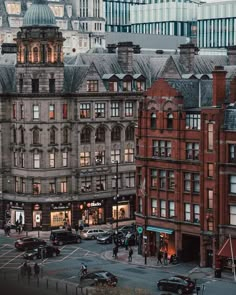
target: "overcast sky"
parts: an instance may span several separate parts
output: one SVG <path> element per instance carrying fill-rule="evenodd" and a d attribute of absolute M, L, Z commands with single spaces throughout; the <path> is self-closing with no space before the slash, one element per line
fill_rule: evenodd
<path fill-rule="evenodd" d="M 221 2 L 232 1 L 230 0 L 201 0 L 204 2 L 209 2 L 207 3 L 214 2 Z"/>

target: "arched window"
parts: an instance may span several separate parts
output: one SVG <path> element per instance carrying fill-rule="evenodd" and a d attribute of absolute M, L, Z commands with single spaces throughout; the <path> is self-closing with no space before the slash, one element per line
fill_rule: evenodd
<path fill-rule="evenodd" d="M 20 133 L 20 144 L 24 144 L 24 130 L 25 129 L 21 128 Z"/>
<path fill-rule="evenodd" d="M 172 113 L 168 113 L 167 116 L 167 128 L 169 129 L 173 129 L 173 114 Z"/>
<path fill-rule="evenodd" d="M 81 143 L 90 143 L 91 141 L 91 130 L 88 128 L 83 128 L 83 130 L 81 132 Z"/>
<path fill-rule="evenodd" d="M 99 127 L 98 129 L 97 127 L 95 138 L 95 142 L 105 142 L 105 128 L 103 127 Z"/>
<path fill-rule="evenodd" d="M 39 54 L 38 49 L 39 48 L 35 47 L 33 49 L 33 62 L 38 63 L 39 61 Z"/>
<path fill-rule="evenodd" d="M 47 53 L 48 55 L 47 60 L 49 63 L 52 62 L 52 48 L 50 47 L 48 47 L 48 52 Z"/>
<path fill-rule="evenodd" d="M 33 144 L 39 144 L 39 131 L 40 130 L 37 129 L 33 130 Z"/>
<path fill-rule="evenodd" d="M 13 143 L 16 144 L 17 142 L 17 133 L 16 128 L 13 128 Z"/>
<path fill-rule="evenodd" d="M 66 144 L 68 143 L 68 128 L 64 128 L 63 131 L 63 143 Z"/>
<path fill-rule="evenodd" d="M 111 134 L 111 141 L 120 141 L 121 139 L 121 131 L 120 127 L 116 126 L 112 129 Z"/>
<path fill-rule="evenodd" d="M 129 126 L 126 128 L 125 135 L 125 139 L 128 140 L 134 140 L 134 127 L 133 126 Z"/>
<path fill-rule="evenodd" d="M 55 144 L 56 142 L 56 133 L 55 129 L 51 129 L 50 132 L 50 144 Z"/>
<path fill-rule="evenodd" d="M 151 113 L 150 125 L 151 129 L 155 129 L 156 127 L 156 113 Z"/>

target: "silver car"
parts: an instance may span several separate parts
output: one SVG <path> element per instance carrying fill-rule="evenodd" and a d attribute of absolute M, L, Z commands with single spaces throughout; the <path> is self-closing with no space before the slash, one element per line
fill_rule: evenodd
<path fill-rule="evenodd" d="M 82 230 L 81 234 L 81 238 L 84 239 L 96 239 L 98 235 L 100 235 L 104 233 L 106 233 L 106 231 L 102 229 L 86 229 Z"/>

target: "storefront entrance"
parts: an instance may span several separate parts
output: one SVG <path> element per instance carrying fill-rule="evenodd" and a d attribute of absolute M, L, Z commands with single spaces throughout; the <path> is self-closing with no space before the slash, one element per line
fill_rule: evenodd
<path fill-rule="evenodd" d="M 50 221 L 50 225 L 52 228 L 65 227 L 71 226 L 71 207 L 70 203 L 66 204 L 65 204 L 59 203 L 61 204 L 52 204 L 51 206 Z"/>
<path fill-rule="evenodd" d="M 104 208 L 101 206 L 103 205 L 102 202 L 98 201 L 97 202 L 93 201 L 91 202 L 85 202 L 85 203 L 80 205 L 80 208 L 82 212 L 82 217 L 81 215 L 82 221 L 82 222 L 85 226 L 101 224 L 104 223 Z"/>

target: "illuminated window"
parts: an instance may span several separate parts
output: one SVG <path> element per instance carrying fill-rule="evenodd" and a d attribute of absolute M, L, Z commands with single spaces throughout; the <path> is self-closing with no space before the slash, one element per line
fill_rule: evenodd
<path fill-rule="evenodd" d="M 63 179 L 62 181 L 61 179 L 60 186 L 60 192 L 63 193 L 67 193 L 67 179 Z"/>
<path fill-rule="evenodd" d="M 213 209 L 213 202 L 214 204 L 213 199 L 213 190 L 210 190 L 210 188 L 207 192 L 207 208 L 209 209 Z"/>
<path fill-rule="evenodd" d="M 91 164 L 91 157 L 90 152 L 81 152 L 80 155 L 80 165 L 81 167 L 90 166 Z"/>
<path fill-rule="evenodd" d="M 214 164 L 212 163 L 207 163 L 207 169 L 208 177 L 212 178 L 214 175 Z"/>
<path fill-rule="evenodd" d="M 39 119 L 39 106 L 37 105 L 33 105 L 33 117 L 34 121 L 35 119 Z"/>
<path fill-rule="evenodd" d="M 33 168 L 35 169 L 39 169 L 40 167 L 40 154 L 38 153 L 34 153 L 33 156 Z"/>
<path fill-rule="evenodd" d="M 134 149 L 132 148 L 126 148 L 124 152 L 124 159 L 125 163 L 130 163 L 134 162 Z"/>
<path fill-rule="evenodd" d="M 191 205 L 187 203 L 185 203 L 184 206 L 184 220 L 189 222 L 190 220 L 191 222 Z"/>
<path fill-rule="evenodd" d="M 87 83 L 87 92 L 97 92 L 98 90 L 98 80 L 88 80 Z"/>
<path fill-rule="evenodd" d="M 49 119 L 52 120 L 50 119 L 55 119 L 55 105 L 51 104 L 50 106 L 49 104 Z"/>
<path fill-rule="evenodd" d="M 67 119 L 68 115 L 68 110 L 67 105 L 65 102 L 62 106 L 62 117 L 63 119 Z"/>
<path fill-rule="evenodd" d="M 49 164 L 50 168 L 55 168 L 55 153 L 50 153 L 49 156 Z"/>
<path fill-rule="evenodd" d="M 90 118 L 91 114 L 91 107 L 90 103 L 81 103 L 80 106 L 80 118 L 83 119 Z"/>
<path fill-rule="evenodd" d="M 155 199 L 151 198 L 151 215 L 154 216 L 158 216 L 157 200 L 158 199 Z"/>
<path fill-rule="evenodd" d="M 165 200 L 161 200 L 160 203 L 160 216 L 162 217 L 166 217 L 166 201 Z"/>
<path fill-rule="evenodd" d="M 63 167 L 67 167 L 68 165 L 68 152 L 63 152 L 62 155 L 62 165 Z"/>
<path fill-rule="evenodd" d="M 213 140 L 213 125 L 214 124 L 210 123 L 208 125 L 208 149 L 209 151 L 213 151 L 213 143 L 214 145 Z"/>

